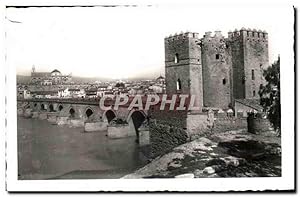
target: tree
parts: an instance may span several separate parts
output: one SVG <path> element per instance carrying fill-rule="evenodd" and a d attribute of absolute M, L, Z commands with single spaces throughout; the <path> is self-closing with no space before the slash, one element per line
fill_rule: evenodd
<path fill-rule="evenodd" d="M 278 60 L 274 62 L 271 66 L 264 70 L 263 75 L 266 81 L 266 84 L 260 86 L 259 94 L 260 96 L 260 103 L 264 108 L 265 112 L 267 113 L 267 117 L 278 134 L 279 136 L 281 133 L 281 116 L 280 95 L 280 57 L 278 57 Z"/>

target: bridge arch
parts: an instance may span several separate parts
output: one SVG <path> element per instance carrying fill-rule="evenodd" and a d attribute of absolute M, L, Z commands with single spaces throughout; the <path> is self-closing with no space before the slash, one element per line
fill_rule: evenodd
<path fill-rule="evenodd" d="M 41 105 L 40 103 L 40 109 L 41 111 L 45 111 L 46 110 L 45 105 L 43 102 Z"/>
<path fill-rule="evenodd" d="M 134 109 L 132 110 L 128 113 L 126 121 L 128 122 L 128 120 L 129 122 L 131 117 L 132 119 L 132 115 L 135 114 L 134 116 L 138 115 L 136 114 L 143 115 L 145 118 L 146 120 L 147 114 L 145 111 L 136 109 Z M 136 112 L 138 113 L 135 113 Z"/>
<path fill-rule="evenodd" d="M 70 107 L 69 112 L 69 117 L 71 118 L 75 118 L 76 112 L 74 108 L 72 107 Z"/>
<path fill-rule="evenodd" d="M 102 117 L 105 122 L 106 120 L 109 124 L 116 116 L 117 118 L 116 113 L 114 110 L 110 109 L 108 110 L 107 110 L 104 112 Z"/>
<path fill-rule="evenodd" d="M 24 103 L 22 106 L 23 111 L 24 110 L 30 108 L 30 103 Z"/>
<path fill-rule="evenodd" d="M 54 106 L 51 102 L 51 104 L 49 104 L 49 112 L 55 112 L 56 110 L 55 111 Z"/>
<path fill-rule="evenodd" d="M 138 110 L 131 110 L 128 115 L 127 117 L 127 121 L 130 125 L 131 120 L 134 127 L 136 133 L 137 141 L 139 141 L 139 129 L 143 123 L 144 123 L 146 119 L 147 121 L 147 115 L 144 111 Z"/>
<path fill-rule="evenodd" d="M 59 104 L 58 109 L 60 111 L 62 111 L 64 107 L 63 106 L 62 104 Z"/>
<path fill-rule="evenodd" d="M 89 118 L 94 114 L 94 110 L 92 108 L 88 107 L 85 109 L 85 114 L 87 118 Z"/>

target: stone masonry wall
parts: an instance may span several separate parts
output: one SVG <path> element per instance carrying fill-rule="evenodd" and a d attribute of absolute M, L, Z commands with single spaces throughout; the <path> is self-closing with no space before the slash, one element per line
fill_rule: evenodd
<path fill-rule="evenodd" d="M 228 32 L 228 42 L 231 49 L 232 59 L 233 81 L 233 93 L 235 99 L 244 99 L 242 98 L 250 99 L 254 98 L 255 99 L 259 98 L 258 92 L 260 85 L 264 83 L 263 75 L 262 74 L 264 69 L 268 66 L 269 62 L 268 53 L 268 36 L 266 32 L 258 31 L 254 29 L 241 29 L 240 31 Z"/>
<path fill-rule="evenodd" d="M 171 150 L 175 147 L 185 143 L 188 141 L 188 137 L 186 132 L 187 131 L 181 128 L 175 127 L 174 127 L 167 125 L 155 122 L 156 121 L 151 121 L 149 125 L 150 131 L 151 154 L 151 157 L 156 157 L 156 156 L 164 154 Z"/>
<path fill-rule="evenodd" d="M 173 148 L 183 143 L 187 142 L 188 136 L 186 128 L 187 126 L 186 120 L 187 116 L 187 111 L 165 110 L 161 110 L 154 108 L 150 108 L 149 115 L 150 119 L 149 124 L 151 151 L 151 155 L 154 157 L 165 153 L 169 151 Z"/>
<path fill-rule="evenodd" d="M 173 36 L 175 37 L 166 38 L 165 41 L 165 61 L 166 67 L 165 72 L 166 78 L 165 76 L 166 82 L 166 88 L 167 94 L 176 94 L 177 92 L 177 80 L 180 80 L 181 82 L 182 93 L 189 93 L 189 66 L 188 68 L 189 62 L 189 42 L 187 38 L 179 37 L 177 37 Z M 177 62 L 175 62 L 175 57 L 176 53 L 178 58 Z"/>
<path fill-rule="evenodd" d="M 195 95 L 196 97 L 195 105 L 202 107 L 203 103 L 202 75 L 201 56 L 201 48 L 199 44 L 198 34 L 196 33 L 187 32 L 177 35 L 171 36 L 165 39 L 165 64 L 166 86 L 167 94 L 182 94 Z M 177 84 L 180 83 L 181 89 L 177 90 Z"/>
<path fill-rule="evenodd" d="M 272 126 L 270 122 L 267 118 L 260 114 L 256 114 L 250 113 L 247 119 L 248 123 L 248 132 L 257 134 L 262 133 L 268 132 L 273 130 Z"/>
<path fill-rule="evenodd" d="M 212 130 L 213 133 L 217 132 L 221 132 L 233 130 L 243 129 L 247 129 L 247 119 L 245 118 L 237 118 L 234 117 L 230 118 L 217 118 L 214 122 L 214 124 Z"/>
<path fill-rule="evenodd" d="M 228 62 L 229 57 L 228 55 L 226 41 L 219 31 L 216 31 L 213 37 L 210 32 L 206 32 L 206 34 L 202 40 L 202 55 L 203 77 L 204 107 L 216 107 L 224 109 L 227 109 L 231 101 L 231 89 L 230 82 L 231 84 L 230 72 L 231 62 Z"/>
<path fill-rule="evenodd" d="M 153 156 L 161 155 L 169 151 L 173 148 L 181 144 L 194 139 L 198 137 L 202 136 L 208 133 L 221 132 L 225 132 L 230 130 L 247 129 L 247 118 L 238 118 L 234 117 L 233 111 L 227 113 L 221 110 L 215 113 L 211 111 L 199 113 L 192 113 L 185 111 L 169 111 L 153 110 L 153 109 L 149 111 L 150 117 L 150 122 L 149 126 L 150 130 L 150 139 L 152 155 Z"/>
<path fill-rule="evenodd" d="M 245 60 L 245 74 L 246 78 L 245 89 L 245 94 L 246 98 L 250 98 L 259 99 L 258 90 L 259 92 L 260 85 L 264 83 L 263 70 L 264 69 L 269 66 L 268 53 L 268 45 L 267 34 L 265 33 L 254 30 L 246 32 L 246 30 L 242 31 L 244 37 L 245 53 L 244 62 Z M 254 72 L 254 78 L 252 78 L 252 72 Z"/>
<path fill-rule="evenodd" d="M 240 35 L 240 32 L 236 30 L 235 32 L 229 32 L 228 35 L 228 45 L 231 52 L 232 68 L 232 89 L 233 97 L 236 99 L 240 99 L 245 98 L 245 84 L 244 77 L 245 79 L 244 66 L 244 52 L 243 41 Z"/>
<path fill-rule="evenodd" d="M 188 135 L 190 138 L 195 135 L 200 135 L 209 131 L 212 125 L 209 120 L 207 113 L 199 113 L 195 114 L 188 114 L 187 119 L 187 131 Z"/>

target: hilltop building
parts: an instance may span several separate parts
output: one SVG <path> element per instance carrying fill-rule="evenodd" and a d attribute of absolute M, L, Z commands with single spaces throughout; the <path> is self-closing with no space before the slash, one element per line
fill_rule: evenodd
<path fill-rule="evenodd" d="M 52 85 L 69 84 L 71 81 L 72 83 L 72 76 L 71 74 L 67 75 L 63 75 L 59 70 L 55 69 L 51 72 L 37 72 L 35 71 L 35 67 L 33 66 L 31 74 L 31 77 L 30 84 L 41 85 Z"/>

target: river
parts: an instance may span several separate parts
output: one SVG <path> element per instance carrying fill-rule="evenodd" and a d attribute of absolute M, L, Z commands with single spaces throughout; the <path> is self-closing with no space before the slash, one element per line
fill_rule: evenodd
<path fill-rule="evenodd" d="M 131 137 L 119 139 L 110 139 L 106 136 L 106 132 L 91 132 L 89 133 L 83 132 L 83 128 L 72 128 L 65 126 L 52 125 L 47 120 L 31 119 L 27 119 L 19 116 L 17 121 L 18 135 L 18 178 L 22 180 L 57 179 L 84 179 L 107 178 L 119 178 L 129 173 L 146 164 L 147 160 L 142 153 L 138 145 L 135 141 L 135 137 Z"/>

